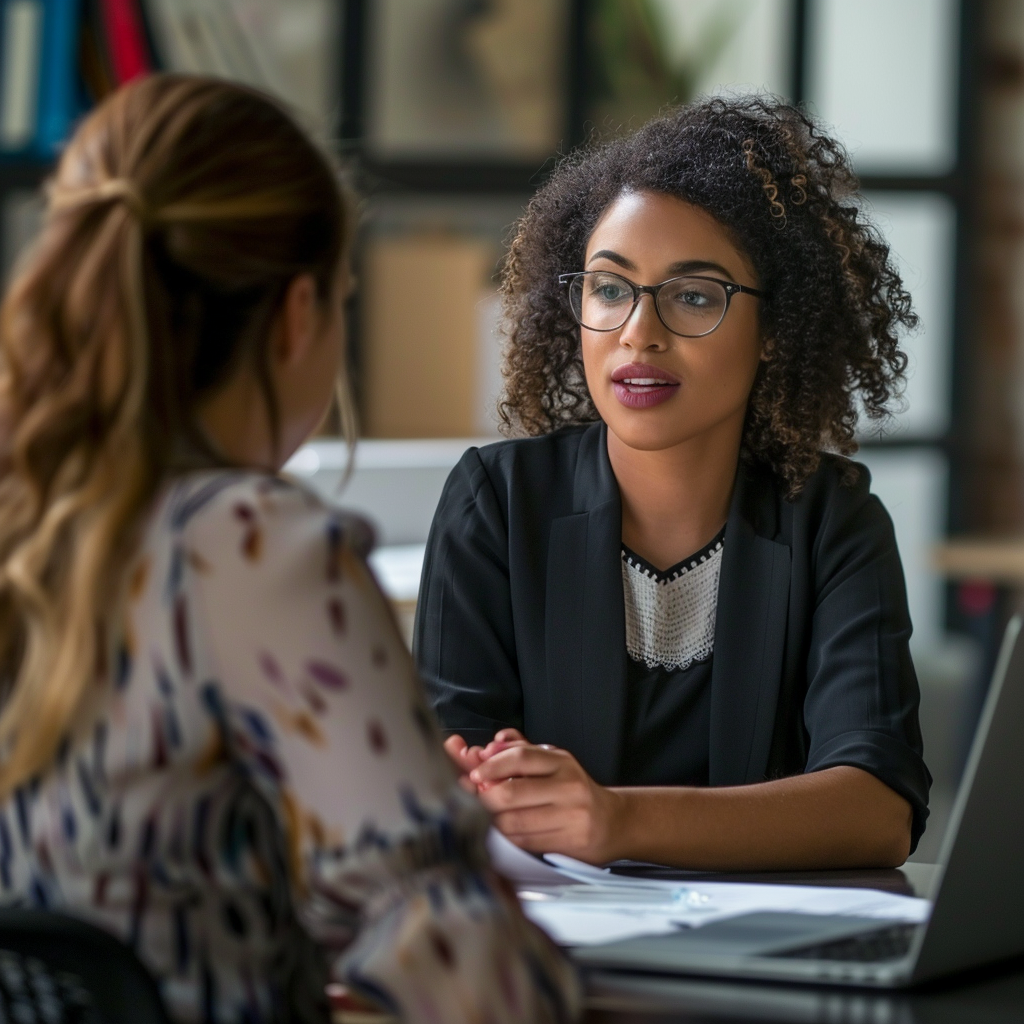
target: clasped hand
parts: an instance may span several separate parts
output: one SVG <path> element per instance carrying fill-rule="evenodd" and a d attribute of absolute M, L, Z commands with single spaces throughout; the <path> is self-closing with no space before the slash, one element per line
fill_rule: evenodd
<path fill-rule="evenodd" d="M 595 783 L 569 751 L 548 745 L 533 745 L 516 729 L 503 729 L 486 747 L 468 746 L 461 736 L 453 735 L 446 740 L 445 749 L 458 768 L 462 786 L 475 794 L 493 815 L 496 827 L 515 844 L 532 853 L 559 852 L 596 865 L 617 859 L 616 844 L 624 811 L 622 794 Z"/>

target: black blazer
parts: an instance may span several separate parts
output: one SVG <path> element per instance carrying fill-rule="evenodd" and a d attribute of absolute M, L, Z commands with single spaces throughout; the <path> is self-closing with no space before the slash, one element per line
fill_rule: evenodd
<path fill-rule="evenodd" d="M 417 612 L 415 650 L 421 673 L 442 727 L 484 744 L 502 727 L 517 727 L 534 742 L 555 744 L 572 752 L 595 780 L 608 786 L 619 781 L 626 674 L 620 496 L 607 455 L 605 426 L 601 423 L 529 439 L 502 442 L 467 451 L 447 481 L 429 536 Z M 907 799 L 914 809 L 913 843 L 923 831 L 931 778 L 922 759 L 918 686 L 908 647 L 911 630 L 902 568 L 889 515 L 869 489 L 869 471 L 855 463 L 856 483 L 842 482 L 851 462 L 828 454 L 794 502 L 785 500 L 779 479 L 769 469 L 740 463 L 727 524 L 719 587 L 711 686 L 710 785 L 745 784 L 837 765 L 854 765 L 869 771 Z"/>

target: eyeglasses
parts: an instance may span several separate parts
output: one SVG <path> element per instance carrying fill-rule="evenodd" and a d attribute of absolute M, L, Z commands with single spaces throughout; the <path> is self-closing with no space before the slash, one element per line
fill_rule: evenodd
<path fill-rule="evenodd" d="M 763 291 L 715 278 L 700 276 L 680 276 L 652 286 L 640 286 L 615 273 L 603 271 L 587 271 L 559 275 L 559 282 L 568 286 L 570 307 L 577 322 L 589 330 L 605 332 L 619 329 L 628 321 L 643 294 L 651 294 L 660 321 L 669 331 L 682 337 L 701 337 L 714 331 L 724 319 L 733 296 L 739 292 L 762 298 Z"/>

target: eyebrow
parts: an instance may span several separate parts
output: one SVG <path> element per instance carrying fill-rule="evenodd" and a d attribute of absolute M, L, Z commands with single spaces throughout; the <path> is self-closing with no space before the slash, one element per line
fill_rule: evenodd
<path fill-rule="evenodd" d="M 667 269 L 670 276 L 682 275 L 710 270 L 719 273 L 731 281 L 735 280 L 731 272 L 721 265 L 713 261 L 703 260 L 691 260 L 672 263 Z M 637 267 L 631 260 L 611 250 L 604 249 L 594 253 L 587 265 L 600 258 L 606 259 L 627 270 L 636 271 Z"/>

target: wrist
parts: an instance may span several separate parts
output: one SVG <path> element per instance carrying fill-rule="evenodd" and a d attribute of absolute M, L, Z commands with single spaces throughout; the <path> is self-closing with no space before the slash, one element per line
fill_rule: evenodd
<path fill-rule="evenodd" d="M 634 828 L 635 809 L 632 790 L 625 788 L 615 788 L 605 787 L 609 810 L 607 832 L 603 862 L 608 863 L 616 860 L 627 859 L 632 856 Z"/>

